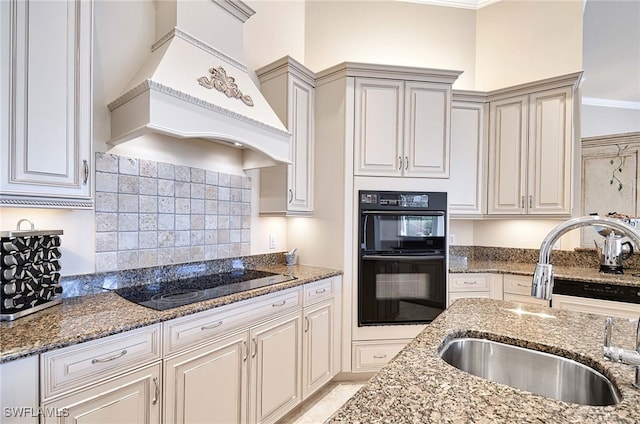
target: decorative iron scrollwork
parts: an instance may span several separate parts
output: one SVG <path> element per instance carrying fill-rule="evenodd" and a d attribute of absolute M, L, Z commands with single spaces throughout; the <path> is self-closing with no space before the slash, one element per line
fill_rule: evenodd
<path fill-rule="evenodd" d="M 204 87 L 210 89 L 214 88 L 219 91 L 225 94 L 227 97 L 239 99 L 248 106 L 252 107 L 254 104 L 250 96 L 242 94 L 235 82 L 235 78 L 228 75 L 223 67 L 221 66 L 217 68 L 209 68 L 210 77 L 202 77 L 198 78 L 199 84 Z"/>

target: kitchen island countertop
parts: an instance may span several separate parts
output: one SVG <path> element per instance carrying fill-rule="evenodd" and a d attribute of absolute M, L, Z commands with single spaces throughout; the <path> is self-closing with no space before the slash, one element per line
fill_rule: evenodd
<path fill-rule="evenodd" d="M 131 302 L 110 291 L 98 294 L 63 299 L 62 303 L 13 321 L 0 322 L 0 363 L 25 357 L 122 332 L 244 300 L 342 274 L 341 270 L 299 265 L 290 266 L 278 265 L 256 267 L 256 269 L 282 274 L 293 274 L 297 279 L 273 285 L 162 311 L 157 311 Z"/>
<path fill-rule="evenodd" d="M 586 423 L 640 423 L 640 391 L 631 385 L 635 375 L 632 367 L 605 360 L 602 353 L 602 338 L 605 320 L 602 316 L 487 299 L 460 299 L 443 313 L 350 399 L 328 422 L 335 423 L 543 423 L 575 422 Z M 566 356 L 596 368 L 616 384 L 623 400 L 615 406 L 585 406 L 555 400 L 491 382 L 459 370 L 443 361 L 438 355 L 438 349 L 444 340 L 456 336 L 469 336 L 487 338 Z M 618 318 L 614 322 L 613 345 L 633 348 L 635 324 Z M 529 312 L 550 314 L 554 318 L 515 312 L 519 306 Z"/>

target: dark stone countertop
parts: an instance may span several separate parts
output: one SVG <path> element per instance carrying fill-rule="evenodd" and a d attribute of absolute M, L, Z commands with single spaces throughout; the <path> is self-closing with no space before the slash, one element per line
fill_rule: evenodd
<path fill-rule="evenodd" d="M 605 360 L 602 353 L 603 316 L 488 299 L 460 299 L 444 312 L 363 387 L 327 422 L 334 423 L 604 423 L 640 423 L 640 391 L 632 386 L 634 371 L 632 367 Z M 619 388 L 622 400 L 619 404 L 611 406 L 586 406 L 555 400 L 485 380 L 454 368 L 439 357 L 438 349 L 444 341 L 456 336 L 471 336 L 492 339 L 565 356 L 591 366 L 604 374 Z M 623 319 L 615 319 L 612 341 L 615 346 L 633 348 L 635 324 Z M 554 318 L 514 312 L 519 307 L 530 312 L 548 314 Z"/>
<path fill-rule="evenodd" d="M 324 268 L 298 265 L 291 266 L 279 265 L 272 265 L 255 268 L 276 273 L 293 274 L 298 279 L 274 285 L 192 304 L 163 311 L 157 311 L 128 301 L 113 292 L 102 293 L 63 299 L 62 303 L 12 321 L 0 322 L 0 363 L 99 338 L 225 305 L 342 274 L 342 271 Z"/>
<path fill-rule="evenodd" d="M 610 274 L 599 272 L 598 267 L 586 267 L 554 266 L 554 276 L 557 278 L 598 283 L 623 285 L 628 286 L 640 287 L 640 277 L 633 275 L 640 273 L 640 270 L 625 270 L 625 274 Z M 530 263 L 498 261 L 469 260 L 466 266 L 461 266 L 453 262 L 450 263 L 449 272 L 454 273 L 497 273 L 533 276 L 536 267 L 536 263 Z"/>

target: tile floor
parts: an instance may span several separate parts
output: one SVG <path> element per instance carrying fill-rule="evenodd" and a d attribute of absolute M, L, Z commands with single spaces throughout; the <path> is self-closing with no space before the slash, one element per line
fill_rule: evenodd
<path fill-rule="evenodd" d="M 340 382 L 331 382 L 278 422 L 278 424 L 322 424 L 346 402 L 358 389 L 364 385 L 364 382 L 342 381 Z"/>

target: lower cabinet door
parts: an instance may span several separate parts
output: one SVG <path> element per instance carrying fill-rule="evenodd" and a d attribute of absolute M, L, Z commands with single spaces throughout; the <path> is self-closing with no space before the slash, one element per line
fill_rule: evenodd
<path fill-rule="evenodd" d="M 186 352 L 165 361 L 165 375 L 164 422 L 174 424 L 247 423 L 247 361 L 248 349 L 247 342 L 248 330 L 191 351 Z"/>
<path fill-rule="evenodd" d="M 274 423 L 301 401 L 301 333 L 301 312 L 296 312 L 254 327 L 250 330 L 251 336 L 251 360 L 250 383 L 251 391 L 250 410 L 252 415 L 250 423 Z"/>
<path fill-rule="evenodd" d="M 87 389 L 77 391 L 42 404 L 42 423 L 106 424 L 122 423 L 143 424 L 160 423 L 161 390 L 162 384 L 160 370 L 162 366 L 158 363 L 106 381 Z"/>
<path fill-rule="evenodd" d="M 304 324 L 303 368 L 303 399 L 305 399 L 326 383 L 330 381 L 333 376 L 332 372 L 333 368 L 333 347 L 334 334 L 333 330 L 334 326 L 333 319 L 333 299 L 331 299 L 304 309 Z"/>

